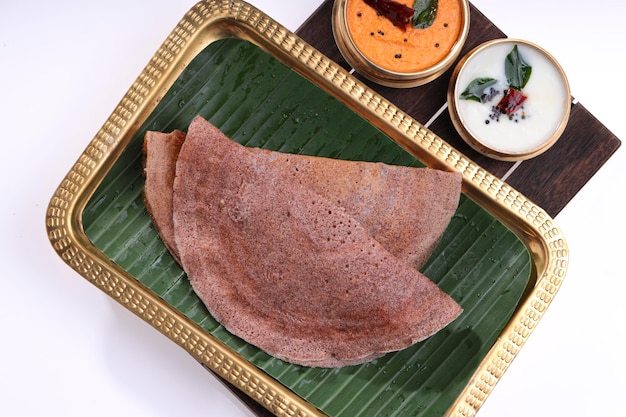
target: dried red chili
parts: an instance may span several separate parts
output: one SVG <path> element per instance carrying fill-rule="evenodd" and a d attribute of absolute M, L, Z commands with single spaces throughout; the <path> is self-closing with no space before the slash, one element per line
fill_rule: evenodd
<path fill-rule="evenodd" d="M 398 2 L 390 0 L 363 0 L 366 4 L 372 7 L 384 17 L 391 21 L 394 26 L 398 27 L 406 32 L 406 28 L 410 23 L 415 10 L 414 9 Z"/>
<path fill-rule="evenodd" d="M 497 110 L 504 114 L 510 115 L 516 112 L 522 105 L 522 103 L 528 98 L 522 92 L 516 89 L 512 88 L 506 89 L 502 98 L 496 106 Z"/>

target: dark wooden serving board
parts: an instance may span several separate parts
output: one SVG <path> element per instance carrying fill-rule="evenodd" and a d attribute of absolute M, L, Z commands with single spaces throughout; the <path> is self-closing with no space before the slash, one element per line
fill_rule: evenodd
<path fill-rule="evenodd" d="M 421 123 L 433 122 L 426 127 L 478 164 L 500 178 L 506 176 L 506 182 L 544 209 L 550 216 L 555 217 L 613 154 L 621 146 L 621 141 L 579 103 L 573 100 L 569 122 L 562 136 L 556 144 L 542 155 L 518 164 L 494 160 L 477 153 L 462 140 L 452 125 L 447 109 L 431 122 L 432 117 L 445 104 L 448 84 L 452 68 L 446 73 L 427 85 L 408 89 L 398 89 L 380 86 L 361 77 L 355 73 L 356 77 Z M 331 23 L 333 0 L 326 0 L 305 22 L 295 33 L 304 40 L 346 69 L 351 69 L 340 54 L 333 37 Z M 507 37 L 504 33 L 471 4 L 471 22 L 469 35 L 462 52 L 461 57 L 481 43 L 493 39 Z M 222 380 L 227 387 L 245 403 L 255 415 L 266 417 L 274 415 L 226 381 Z"/>
<path fill-rule="evenodd" d="M 573 101 L 570 118 L 565 131 L 557 143 L 549 150 L 540 156 L 520 163 L 509 173 L 515 163 L 498 161 L 481 155 L 468 146 L 457 133 L 452 124 L 447 109 L 427 127 L 478 164 L 498 177 L 503 177 L 507 172 L 506 182 L 544 209 L 554 218 L 621 145 L 621 141 L 580 104 Z M 355 74 L 370 87 L 423 124 L 427 123 L 434 114 L 445 104 L 448 85 L 452 68 L 447 73 L 427 85 L 409 89 L 397 89 L 380 86 Z M 316 11 L 296 32 L 303 39 L 345 68 L 349 68 L 336 46 L 332 33 L 331 20 L 333 1 L 327 0 Z M 461 56 L 485 41 L 507 36 L 471 4 L 471 21 L 469 34 Z"/>

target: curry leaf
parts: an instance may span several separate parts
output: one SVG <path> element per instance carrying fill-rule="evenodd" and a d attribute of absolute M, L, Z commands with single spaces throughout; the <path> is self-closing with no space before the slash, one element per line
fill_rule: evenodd
<path fill-rule="evenodd" d="M 520 90 L 525 87 L 532 73 L 532 67 L 527 63 L 523 59 L 519 52 L 517 45 L 515 45 L 512 50 L 507 56 L 505 60 L 505 72 L 508 85 L 515 89 Z"/>
<path fill-rule="evenodd" d="M 497 80 L 490 78 L 477 78 L 470 82 L 467 88 L 460 94 L 460 98 L 466 100 L 471 100 L 479 102 L 483 102 L 483 98 L 486 94 L 484 92 L 486 88 L 496 83 Z"/>
<path fill-rule="evenodd" d="M 415 11 L 412 20 L 412 27 L 420 29 L 424 29 L 432 26 L 437 15 L 438 4 L 438 0 L 415 0 L 413 7 Z"/>

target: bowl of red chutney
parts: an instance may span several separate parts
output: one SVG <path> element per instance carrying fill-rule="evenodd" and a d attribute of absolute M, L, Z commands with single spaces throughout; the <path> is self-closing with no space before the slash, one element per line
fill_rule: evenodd
<path fill-rule="evenodd" d="M 425 84 L 437 78 L 450 68 L 459 56 L 468 35 L 470 23 L 469 1 L 463 0 L 402 0 L 396 1 L 384 0 L 336 0 L 333 7 L 332 22 L 333 32 L 338 48 L 346 61 L 360 75 L 379 84 L 392 87 L 413 87 Z"/>

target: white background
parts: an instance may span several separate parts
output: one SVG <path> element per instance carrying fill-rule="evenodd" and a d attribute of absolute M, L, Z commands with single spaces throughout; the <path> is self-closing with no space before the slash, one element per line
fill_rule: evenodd
<path fill-rule="evenodd" d="M 64 264 L 50 246 L 45 229 L 45 210 L 54 190 L 174 26 L 192 6 L 195 0 L 27 1 L 0 0 L 0 177 L 2 194 L 0 206 L 0 250 L 2 278 L 0 289 L 0 415 L 7 416 L 251 416 L 250 412 L 188 354 L 106 296 Z M 622 340 L 626 288 L 623 262 L 625 229 L 623 200 L 626 158 L 622 147 L 556 218 L 572 250 L 569 271 L 558 295 L 530 339 L 480 411 L 479 417 L 622 415 L 626 365 Z M 625 139 L 624 45 L 626 41 L 626 3 L 616 0 L 577 1 L 529 0 L 518 2 L 475 0 L 474 4 L 510 37 L 524 38 L 543 46 L 559 60 L 569 77 L 573 95 L 620 139 Z M 290 1 L 252 0 L 253 4 L 294 32 L 317 7 L 322 0 Z"/>

